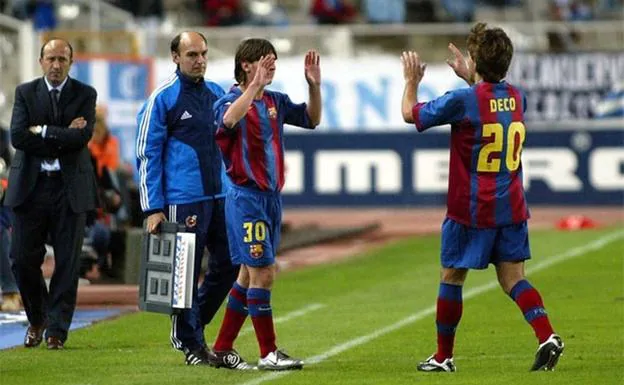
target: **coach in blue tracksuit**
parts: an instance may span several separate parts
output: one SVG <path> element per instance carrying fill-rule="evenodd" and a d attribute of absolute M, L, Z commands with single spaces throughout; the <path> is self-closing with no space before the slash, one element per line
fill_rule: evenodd
<path fill-rule="evenodd" d="M 202 34 L 195 32 L 183 32 L 171 41 L 171 56 L 177 67 L 176 72 L 153 92 L 138 114 L 138 130 L 136 146 L 137 165 L 140 178 L 140 203 L 146 218 L 146 231 L 153 233 L 158 232 L 160 223 L 166 220 L 186 225 L 187 229 L 196 233 L 195 277 L 193 299 L 193 308 L 172 316 L 171 342 L 175 348 L 184 352 L 187 365 L 207 364 L 207 352 L 203 333 L 205 325 L 210 322 L 230 289 L 238 273 L 238 266 L 231 265 L 224 219 L 224 194 L 222 190 L 222 158 L 215 142 L 215 119 L 213 115 L 213 104 L 225 93 L 217 84 L 203 80 L 206 68 L 207 40 Z M 210 252 L 209 268 L 201 287 L 197 290 L 197 282 L 205 246 Z"/>

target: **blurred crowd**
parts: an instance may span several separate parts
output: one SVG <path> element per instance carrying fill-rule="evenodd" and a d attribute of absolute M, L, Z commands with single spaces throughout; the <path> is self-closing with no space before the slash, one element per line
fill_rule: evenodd
<path fill-rule="evenodd" d="M 80 262 L 81 285 L 93 282 L 115 282 L 119 280 L 125 251 L 126 230 L 130 227 L 141 227 L 142 217 L 138 203 L 138 193 L 134 187 L 132 165 L 121 162 L 119 140 L 109 131 L 106 119 L 106 109 L 98 106 L 93 136 L 88 146 L 96 174 L 98 208 L 87 215 L 87 224 Z M 0 126 L 0 286 L 0 311 L 14 311 L 21 307 L 20 299 L 9 261 L 9 241 L 12 228 L 12 211 L 2 204 L 2 199 L 7 187 L 8 172 L 11 164 L 12 154 L 10 146 L 10 136 L 8 128 Z M 50 276 L 52 267 L 44 264 L 44 276 Z M 52 252 L 50 247 L 47 252 Z"/>
<path fill-rule="evenodd" d="M 3 205 L 4 194 L 7 187 L 8 172 L 10 164 L 11 154 L 9 144 L 9 134 L 7 130 L 0 126 L 0 291 L 1 295 L 0 300 L 0 311 L 15 311 L 20 309 L 21 303 L 17 285 L 11 269 L 9 258 L 9 252 L 12 220 L 11 215 L 11 211 Z"/>
<path fill-rule="evenodd" d="M 313 22 L 321 24 L 372 23 L 446 22 L 474 22 L 478 7 L 489 7 L 501 9 L 509 7 L 527 7 L 527 16 L 531 13 L 528 9 L 536 5 L 527 0 L 319 0 L 309 0 L 303 9 L 296 14 L 307 13 L 307 19 L 294 18 L 283 0 L 194 0 L 178 1 L 156 0 L 108 0 L 107 2 L 133 14 L 139 22 L 146 20 L 160 22 L 165 19 L 169 4 L 175 3 L 175 11 L 200 16 L 205 26 L 260 25 L 286 25 L 298 23 Z M 563 21 L 574 21 L 598 19 L 612 15 L 623 8 L 623 0 L 550 0 L 540 3 L 540 15 L 533 15 L 541 19 Z M 32 19 L 37 30 L 53 30 L 57 24 L 57 9 L 61 1 L 57 0 L 0 0 L 0 10 L 19 19 Z"/>

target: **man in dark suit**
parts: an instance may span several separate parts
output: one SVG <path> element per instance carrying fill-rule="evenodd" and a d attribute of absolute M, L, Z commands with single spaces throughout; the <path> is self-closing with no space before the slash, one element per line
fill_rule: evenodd
<path fill-rule="evenodd" d="M 13 208 L 15 221 L 11 249 L 14 272 L 30 324 L 23 343 L 27 347 L 36 347 L 41 343 L 45 330 L 48 349 L 61 349 L 65 343 L 75 308 L 80 264 L 79 258 L 84 236 L 86 212 L 96 207 L 95 177 L 87 144 L 92 135 L 95 118 L 96 91 L 91 87 L 68 77 L 74 51 L 68 41 L 53 38 L 42 46 L 39 60 L 44 76 L 16 87 L 10 130 L 12 144 L 17 149 L 9 172 L 9 184 L 4 204 Z M 54 250 L 55 267 L 48 292 L 40 269 L 45 257 L 45 244 L 49 237 Z"/>

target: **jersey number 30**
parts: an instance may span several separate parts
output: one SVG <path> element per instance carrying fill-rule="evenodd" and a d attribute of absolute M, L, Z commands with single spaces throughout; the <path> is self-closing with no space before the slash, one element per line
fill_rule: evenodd
<path fill-rule="evenodd" d="M 256 222 L 248 222 L 242 223 L 245 231 L 244 242 L 248 243 L 254 241 L 264 241 L 266 238 L 266 224 L 261 221 Z"/>
<path fill-rule="evenodd" d="M 493 137 L 493 141 L 483 146 L 479 153 L 477 167 L 477 172 L 500 172 L 501 166 L 501 157 L 491 157 L 492 154 L 501 154 L 506 141 L 506 158 L 505 156 L 506 167 L 509 171 L 513 171 L 517 170 L 520 164 L 520 156 L 525 137 L 525 125 L 521 122 L 512 122 L 509 126 L 507 131 L 505 131 L 503 125 L 499 123 L 492 123 L 483 125 L 482 133 L 482 137 L 487 138 Z"/>

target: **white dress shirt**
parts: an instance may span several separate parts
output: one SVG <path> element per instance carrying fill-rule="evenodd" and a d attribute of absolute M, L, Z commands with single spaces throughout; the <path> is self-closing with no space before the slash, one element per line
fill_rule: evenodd
<path fill-rule="evenodd" d="M 43 160 L 41 164 L 41 171 L 58 171 L 61 169 L 59 159 L 57 158 L 51 159 L 53 158 L 49 158 Z M 59 90 L 59 100 L 63 88 L 69 78 L 67 76 L 64 81 L 59 85 L 55 87 L 49 83 L 46 77 L 44 75 L 44 80 L 47 87 L 49 93 L 54 89 Z M 42 126 L 41 136 L 45 139 L 47 129 L 47 125 Z"/>

